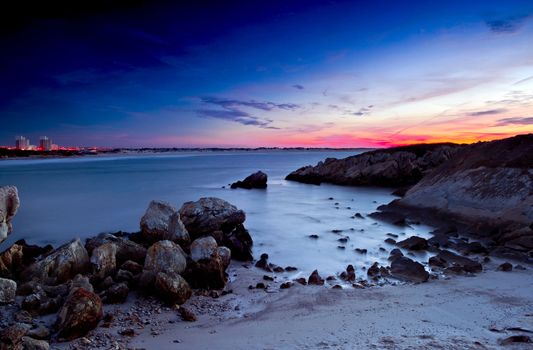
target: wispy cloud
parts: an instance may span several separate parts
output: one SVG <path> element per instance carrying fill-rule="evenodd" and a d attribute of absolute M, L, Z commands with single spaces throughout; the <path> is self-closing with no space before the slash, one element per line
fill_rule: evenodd
<path fill-rule="evenodd" d="M 533 125 L 533 117 L 511 117 L 509 118 L 498 119 L 496 126 L 520 125 Z"/>
<path fill-rule="evenodd" d="M 358 111 L 353 112 L 349 113 L 356 116 L 362 116 L 370 114 L 371 111 L 374 106 L 372 105 L 368 105 L 370 106 L 360 108 Z"/>
<path fill-rule="evenodd" d="M 513 85 L 516 85 L 521 84 L 525 82 L 529 81 L 533 79 L 533 76 L 529 76 L 529 77 L 522 79 L 514 83 Z"/>
<path fill-rule="evenodd" d="M 262 128 L 273 129 L 280 129 L 270 125 L 273 121 L 269 119 L 262 119 L 251 115 L 246 112 L 235 109 L 213 110 L 215 109 L 198 109 L 197 112 L 199 116 L 220 119 L 234 122 L 239 123 L 243 125 L 248 125 L 257 126 Z"/>
<path fill-rule="evenodd" d="M 297 104 L 289 103 L 276 103 L 268 101 L 245 100 L 229 99 L 214 97 L 202 97 L 201 100 L 202 102 L 210 104 L 218 105 L 224 108 L 248 107 L 265 111 L 271 111 L 275 109 L 290 110 L 294 110 L 300 108 L 301 106 Z"/>
<path fill-rule="evenodd" d="M 504 109 L 490 109 L 492 110 L 487 110 L 472 112 L 467 115 L 471 116 L 478 116 L 493 115 L 505 113 L 508 110 Z"/>
<path fill-rule="evenodd" d="M 515 16 L 511 16 L 504 18 L 495 19 L 487 20 L 486 24 L 492 32 L 501 34 L 501 33 L 505 34 L 517 32 L 523 25 L 527 19 L 528 19 L 529 15 L 517 15 Z"/>
<path fill-rule="evenodd" d="M 299 90 L 303 90 L 304 88 L 304 86 L 299 84 L 294 84 L 296 85 L 292 85 L 292 87 Z"/>

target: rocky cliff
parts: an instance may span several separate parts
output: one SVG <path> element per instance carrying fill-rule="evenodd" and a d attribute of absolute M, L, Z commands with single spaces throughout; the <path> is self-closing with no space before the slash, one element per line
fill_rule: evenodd
<path fill-rule="evenodd" d="M 286 179 L 310 184 L 330 183 L 342 185 L 402 186 L 415 184 L 428 172 L 451 158 L 463 146 L 447 143 L 428 144 L 398 147 L 372 151 L 342 159 L 329 158 L 320 162 L 315 166 L 309 166 L 303 167 L 289 174 Z"/>

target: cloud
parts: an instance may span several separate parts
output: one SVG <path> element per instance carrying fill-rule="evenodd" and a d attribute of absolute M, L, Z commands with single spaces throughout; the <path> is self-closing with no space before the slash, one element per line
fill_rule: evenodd
<path fill-rule="evenodd" d="M 292 87 L 299 90 L 303 90 L 304 88 L 304 86 L 299 84 L 294 84 L 296 85 L 292 85 Z"/>
<path fill-rule="evenodd" d="M 271 111 L 275 109 L 290 110 L 294 110 L 300 108 L 301 106 L 297 104 L 289 103 L 282 103 L 280 104 L 268 101 L 263 102 L 259 101 L 251 100 L 243 100 L 229 99 L 213 97 L 202 97 L 201 101 L 205 103 L 218 105 L 224 108 L 248 107 L 265 111 Z"/>
<path fill-rule="evenodd" d="M 518 31 L 522 27 L 529 15 L 518 15 L 514 16 L 511 16 L 504 18 L 488 20 L 485 22 L 491 31 L 495 33 L 502 34 L 514 33 Z"/>
<path fill-rule="evenodd" d="M 529 77 L 522 79 L 514 83 L 513 85 L 516 85 L 521 84 L 528 81 L 533 80 L 533 76 L 529 76 Z"/>
<path fill-rule="evenodd" d="M 370 106 L 360 108 L 358 111 L 354 112 L 353 112 L 348 113 L 357 116 L 362 116 L 370 114 L 371 111 L 374 106 L 372 105 L 368 105 Z"/>
<path fill-rule="evenodd" d="M 467 114 L 470 116 L 479 116 L 492 115 L 505 113 L 508 110 L 504 109 L 494 109 L 490 110 L 486 110 L 474 112 Z"/>
<path fill-rule="evenodd" d="M 533 125 L 533 117 L 510 117 L 512 118 L 507 118 L 499 119 L 497 124 L 495 125 L 497 126 L 518 125 Z"/>
<path fill-rule="evenodd" d="M 196 112 L 202 117 L 206 117 L 220 119 L 234 122 L 239 123 L 243 125 L 248 125 L 257 126 L 262 128 L 273 129 L 279 129 L 279 128 L 271 126 L 272 120 L 268 119 L 262 119 L 251 115 L 246 112 L 235 109 L 214 110 L 212 109 L 200 109 Z"/>

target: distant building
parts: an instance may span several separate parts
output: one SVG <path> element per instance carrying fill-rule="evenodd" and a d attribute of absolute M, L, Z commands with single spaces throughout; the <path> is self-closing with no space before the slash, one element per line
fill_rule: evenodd
<path fill-rule="evenodd" d="M 16 139 L 16 149 L 21 150 L 28 150 L 30 146 L 30 140 L 26 138 L 23 136 L 18 136 Z"/>
<path fill-rule="evenodd" d="M 39 150 L 44 151 L 50 151 L 52 148 L 52 141 L 47 136 L 43 136 L 40 138 L 39 149 Z"/>

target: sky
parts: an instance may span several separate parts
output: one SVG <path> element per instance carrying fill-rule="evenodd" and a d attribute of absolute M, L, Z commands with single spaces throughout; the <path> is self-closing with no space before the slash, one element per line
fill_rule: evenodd
<path fill-rule="evenodd" d="M 57 144 L 68 146 L 133 147 L 382 147 L 425 142 L 477 142 L 533 132 L 533 0 L 481 1 L 380 1 L 277 1 L 200 1 L 187 5 L 174 1 L 81 0 L 73 2 L 22 0 L 0 14 L 0 144 L 12 146 L 16 135 L 28 136 L 34 145 L 42 134 L 48 136 Z"/>

